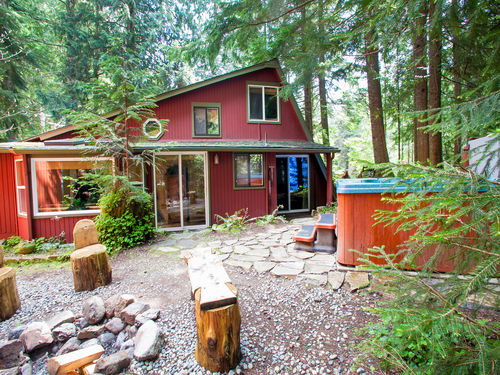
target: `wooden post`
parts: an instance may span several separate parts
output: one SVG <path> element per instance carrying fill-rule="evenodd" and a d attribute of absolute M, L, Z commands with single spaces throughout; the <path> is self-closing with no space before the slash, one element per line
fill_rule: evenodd
<path fill-rule="evenodd" d="M 197 335 L 198 339 L 195 353 L 195 357 L 198 363 L 209 371 L 216 372 L 225 372 L 235 368 L 238 364 L 241 358 L 240 343 L 240 330 L 241 318 L 237 302 L 229 305 L 213 309 L 205 310 L 201 310 L 200 306 L 201 288 L 198 288 L 195 292 Z"/>
<path fill-rule="evenodd" d="M 14 315 L 17 310 L 20 306 L 20 301 L 16 283 L 15 275 L 16 273 L 15 269 L 8 267 L 2 267 L 0 270 L 0 322 L 7 319 Z"/>
<path fill-rule="evenodd" d="M 326 153 L 326 179 L 327 184 L 326 189 L 327 187 L 326 194 L 326 203 L 328 204 L 333 202 L 332 180 L 332 157 L 331 153 Z"/>
<path fill-rule="evenodd" d="M 73 252 L 70 257 L 72 267 L 75 291 L 93 290 L 100 286 L 104 286 L 112 282 L 112 271 L 106 251 L 106 249 L 103 245 L 95 244 Z"/>

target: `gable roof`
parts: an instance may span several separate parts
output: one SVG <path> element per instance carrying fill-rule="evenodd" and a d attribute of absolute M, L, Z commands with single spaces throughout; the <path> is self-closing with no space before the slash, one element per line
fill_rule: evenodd
<path fill-rule="evenodd" d="M 195 83 L 160 94 L 152 98 L 156 102 L 182 94 L 207 86 L 229 79 L 241 76 L 249 73 L 268 68 L 276 69 L 282 82 L 286 82 L 284 74 L 277 59 L 268 61 L 237 70 L 217 76 L 211 78 L 206 80 Z M 60 135 L 71 131 L 75 129 L 75 125 L 67 125 L 26 139 L 26 141 L 43 141 L 52 137 Z M 293 95 L 289 99 L 297 116 L 308 141 L 312 141 L 312 135 L 306 125 L 303 116 Z M 112 117 L 118 114 L 118 109 L 105 114 L 104 117 Z"/>

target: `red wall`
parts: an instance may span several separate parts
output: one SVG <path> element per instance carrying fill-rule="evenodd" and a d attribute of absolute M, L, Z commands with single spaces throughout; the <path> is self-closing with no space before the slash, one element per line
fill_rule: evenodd
<path fill-rule="evenodd" d="M 221 103 L 221 137 L 225 140 L 264 140 L 266 132 L 268 140 L 279 140 L 283 141 L 290 140 L 307 140 L 306 136 L 290 101 L 281 101 L 281 124 L 261 124 L 247 123 L 246 86 L 247 81 L 272 82 L 281 82 L 275 69 L 264 69 L 217 83 L 160 101 L 155 111 L 159 119 L 168 119 L 167 131 L 159 141 L 178 140 L 203 141 L 219 141 L 221 138 L 192 138 L 192 110 L 191 103 L 196 102 Z"/>
<path fill-rule="evenodd" d="M 73 217 L 63 217 L 41 218 L 33 218 L 33 238 L 44 237 L 48 238 L 51 237 L 55 237 L 59 236 L 61 232 L 65 231 L 65 236 L 66 242 L 70 243 L 73 242 L 73 230 L 74 226 L 79 220 L 86 219 L 93 219 L 95 216 L 77 216 Z"/>
<path fill-rule="evenodd" d="M 11 236 L 17 235 L 17 217 L 16 194 L 15 187 L 14 164 L 14 158 L 12 154 L 2 154 L 0 156 L 0 235 L 0 239 L 5 239 Z"/>

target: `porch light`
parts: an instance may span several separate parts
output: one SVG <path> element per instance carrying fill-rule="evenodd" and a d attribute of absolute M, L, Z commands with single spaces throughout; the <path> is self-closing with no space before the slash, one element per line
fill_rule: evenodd
<path fill-rule="evenodd" d="M 214 163 L 215 165 L 219 165 L 219 156 L 220 155 L 216 154 L 214 156 Z"/>

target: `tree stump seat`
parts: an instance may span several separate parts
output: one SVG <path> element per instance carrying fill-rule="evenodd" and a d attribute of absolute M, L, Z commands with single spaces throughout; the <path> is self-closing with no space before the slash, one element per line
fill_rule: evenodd
<path fill-rule="evenodd" d="M 73 233 L 74 238 L 75 250 L 70 256 L 75 291 L 84 291 L 96 289 L 97 287 L 109 284 L 112 280 L 112 272 L 105 246 L 98 243 L 97 232 L 94 222 L 88 219 L 83 219 L 76 223 Z"/>
<path fill-rule="evenodd" d="M 195 311 L 197 330 L 197 343 L 195 351 L 195 358 L 200 365 L 212 372 L 225 372 L 235 368 L 241 359 L 240 340 L 240 330 L 241 318 L 237 300 L 237 290 L 231 282 L 220 260 L 214 256 L 192 258 L 190 257 L 185 258 L 188 265 L 188 270 L 191 283 L 191 290 L 195 300 Z"/>
<path fill-rule="evenodd" d="M 15 277 L 16 273 L 15 269 L 8 267 L 1 267 L 0 270 L 0 321 L 3 321 L 13 316 L 20 307 L 20 301 Z"/>

